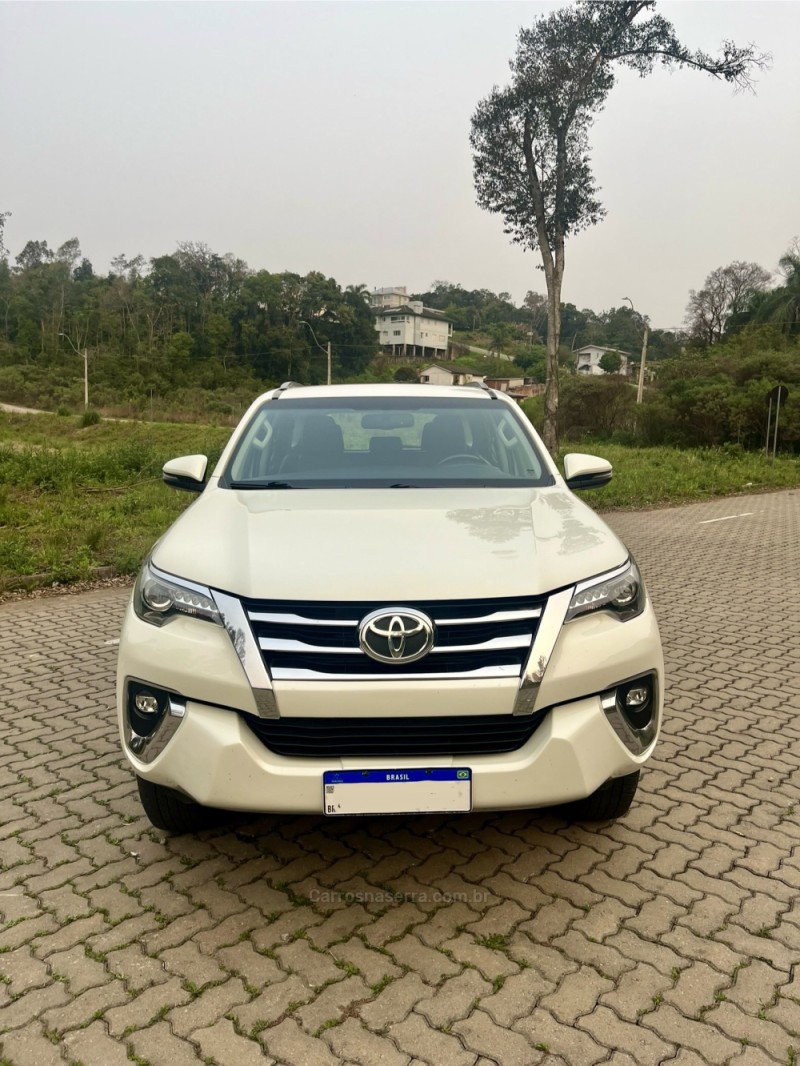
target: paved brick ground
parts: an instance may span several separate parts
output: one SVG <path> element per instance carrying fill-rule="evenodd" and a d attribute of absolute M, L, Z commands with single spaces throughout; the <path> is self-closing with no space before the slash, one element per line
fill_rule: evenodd
<path fill-rule="evenodd" d="M 570 826 L 548 813 L 325 823 L 320 819 L 261 819 L 193 838 L 163 839 L 143 818 L 118 749 L 112 709 L 113 647 L 126 595 L 118 590 L 14 603 L 0 609 L 3 708 L 0 720 L 0 911 L 5 922 L 0 938 L 0 1059 L 15 1066 L 150 1064 L 154 1066 L 345 1063 L 450 1066 L 555 1064 L 790 1066 L 800 1057 L 800 491 L 718 501 L 665 511 L 611 516 L 643 566 L 660 616 L 670 679 L 665 733 L 631 814 L 613 826 Z M 405 900 L 380 900 L 388 885 Z"/>

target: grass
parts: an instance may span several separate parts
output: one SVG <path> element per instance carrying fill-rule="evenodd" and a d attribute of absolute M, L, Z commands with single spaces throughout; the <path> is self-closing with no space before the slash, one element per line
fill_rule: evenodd
<path fill-rule="evenodd" d="M 151 546 L 195 496 L 168 488 L 161 482 L 160 471 L 165 460 L 182 454 L 207 453 L 213 465 L 230 434 L 230 427 L 183 424 L 102 421 L 85 427 L 80 416 L 0 414 L 0 587 L 16 578 L 44 574 L 39 583 L 70 582 L 88 578 L 95 567 L 108 566 L 123 574 L 134 574 Z M 800 486 L 800 460 L 784 456 L 772 463 L 759 454 L 739 452 L 735 449 L 693 450 L 630 447 L 603 442 L 582 443 L 561 450 L 596 452 L 614 464 L 614 480 L 606 487 L 584 493 L 583 498 L 596 510 L 655 507 L 726 495 Z"/>
<path fill-rule="evenodd" d="M 682 449 L 666 447 L 634 447 L 600 441 L 562 446 L 561 456 L 570 451 L 587 452 L 601 456 L 611 462 L 615 473 L 612 481 L 603 488 L 584 492 L 580 496 L 596 510 L 635 509 L 672 505 L 717 497 L 800 486 L 800 461 L 797 457 L 781 456 L 773 462 L 760 453 L 743 452 L 736 449 Z"/>
<path fill-rule="evenodd" d="M 110 566 L 120 573 L 134 573 L 152 544 L 194 497 L 168 488 L 161 480 L 160 468 L 169 457 L 202 451 L 215 461 L 230 434 L 230 429 L 204 426 L 108 422 L 82 427 L 79 418 L 44 415 L 31 416 L 0 414 L 0 583 L 19 576 L 45 574 L 48 581 L 68 582 L 86 578 L 96 566 Z"/>

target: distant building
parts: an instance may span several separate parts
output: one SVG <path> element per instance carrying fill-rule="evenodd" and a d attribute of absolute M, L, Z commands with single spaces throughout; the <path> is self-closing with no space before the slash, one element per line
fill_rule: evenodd
<path fill-rule="evenodd" d="M 391 287 L 376 289 L 370 294 L 370 303 L 373 308 L 398 307 L 405 305 L 408 301 L 408 295 L 406 286 Z"/>
<path fill-rule="evenodd" d="M 517 377 L 505 377 L 487 376 L 484 383 L 490 388 L 507 393 L 511 397 L 518 400 L 544 394 L 545 384 L 535 383 L 529 378 Z"/>
<path fill-rule="evenodd" d="M 420 382 L 435 385 L 465 385 L 474 382 L 484 382 L 484 376 L 479 371 L 466 369 L 462 367 L 442 362 L 438 362 L 425 367 L 420 374 Z"/>
<path fill-rule="evenodd" d="M 376 289 L 369 298 L 375 315 L 375 326 L 382 351 L 394 357 L 443 359 L 447 357 L 450 337 L 452 333 L 452 321 L 439 311 L 424 307 L 421 301 L 410 300 L 405 287 Z"/>
<path fill-rule="evenodd" d="M 600 360 L 605 353 L 614 353 L 620 356 L 621 362 L 619 373 L 626 376 L 629 371 L 629 353 L 610 347 L 590 344 L 578 349 L 576 353 L 576 368 L 578 373 L 596 376 L 606 373 L 600 365 Z"/>

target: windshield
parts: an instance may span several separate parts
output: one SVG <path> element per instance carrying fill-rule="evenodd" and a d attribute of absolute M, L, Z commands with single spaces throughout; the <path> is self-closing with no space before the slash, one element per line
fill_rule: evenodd
<path fill-rule="evenodd" d="M 490 398 L 420 397 L 406 395 L 395 397 L 375 396 L 267 401 L 255 415 L 231 457 L 222 484 L 236 488 L 386 487 L 406 488 L 478 485 L 487 486 L 539 486 L 553 483 L 519 415 L 505 403 Z"/>

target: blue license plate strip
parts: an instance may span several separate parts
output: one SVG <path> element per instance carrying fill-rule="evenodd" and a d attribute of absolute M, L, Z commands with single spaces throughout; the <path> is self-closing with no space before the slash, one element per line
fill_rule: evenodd
<path fill-rule="evenodd" d="M 327 771 L 323 775 L 323 812 L 329 816 L 340 816 L 365 814 L 448 813 L 466 813 L 472 809 L 472 777 L 469 767 L 449 768 Z"/>

